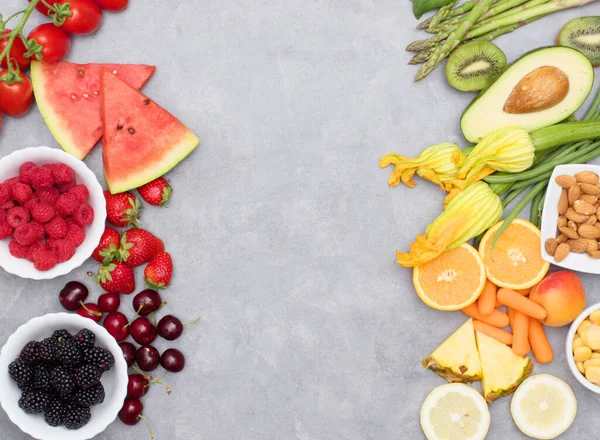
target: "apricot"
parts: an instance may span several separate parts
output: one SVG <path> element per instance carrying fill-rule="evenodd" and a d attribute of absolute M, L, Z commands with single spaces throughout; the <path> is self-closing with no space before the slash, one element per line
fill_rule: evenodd
<path fill-rule="evenodd" d="M 560 327 L 571 323 L 578 315 L 582 313 L 586 305 L 586 293 L 580 278 L 572 272 L 568 271 L 557 271 L 547 276 L 537 285 L 531 291 L 529 298 L 544 307 L 547 313 L 546 319 L 542 322 L 546 325 L 552 327 Z"/>

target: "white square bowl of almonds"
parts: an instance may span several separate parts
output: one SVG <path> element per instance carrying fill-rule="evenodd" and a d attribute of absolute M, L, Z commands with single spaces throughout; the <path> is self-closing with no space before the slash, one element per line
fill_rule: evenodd
<path fill-rule="evenodd" d="M 541 251 L 543 259 L 553 264 L 570 270 L 600 275 L 600 166 L 587 164 L 558 165 L 554 170 L 547 189 L 543 209 L 541 227 Z"/>
<path fill-rule="evenodd" d="M 600 394 L 600 303 L 589 307 L 585 310 L 574 320 L 569 329 L 566 341 L 566 357 L 569 368 L 575 378 L 585 387 L 591 391 Z"/>

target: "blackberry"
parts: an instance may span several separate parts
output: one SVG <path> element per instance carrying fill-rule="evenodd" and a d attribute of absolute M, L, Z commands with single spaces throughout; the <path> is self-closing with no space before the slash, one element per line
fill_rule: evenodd
<path fill-rule="evenodd" d="M 63 367 L 56 367 L 51 371 L 50 376 L 51 384 L 58 394 L 62 396 L 66 396 L 72 393 L 76 387 L 76 383 L 74 378 L 71 372 L 67 369 Z"/>
<path fill-rule="evenodd" d="M 72 402 L 80 406 L 87 406 L 87 407 L 103 403 L 105 396 L 105 392 L 104 388 L 101 384 L 97 384 L 99 385 L 84 390 L 80 390 L 75 393 L 72 398 Z"/>
<path fill-rule="evenodd" d="M 93 347 L 95 343 L 95 334 L 88 329 L 81 329 L 76 335 L 74 339 L 81 350 L 85 351 Z"/>
<path fill-rule="evenodd" d="M 19 359 L 26 363 L 30 365 L 35 365 L 41 362 L 40 352 L 39 347 L 39 342 L 35 341 L 31 341 L 26 344 L 19 355 Z"/>
<path fill-rule="evenodd" d="M 31 385 L 32 389 L 42 391 L 48 392 L 52 392 L 53 388 L 51 384 L 50 376 L 50 372 L 46 366 L 41 365 L 36 367 L 33 381 Z"/>
<path fill-rule="evenodd" d="M 58 361 L 65 366 L 71 367 L 75 367 L 81 364 L 82 360 L 82 352 L 76 344 L 72 339 L 62 339 L 57 343 L 59 356 Z"/>
<path fill-rule="evenodd" d="M 111 369 L 114 364 L 114 356 L 108 351 L 102 348 L 98 347 L 94 347 L 85 352 L 84 357 L 85 363 L 94 365 L 98 367 L 102 372 L 107 371 Z"/>
<path fill-rule="evenodd" d="M 11 377 L 17 384 L 21 389 L 28 388 L 32 381 L 34 377 L 34 370 L 21 359 L 17 359 L 9 365 L 9 373 Z"/>
<path fill-rule="evenodd" d="M 46 338 L 40 342 L 40 350 L 41 356 L 45 362 L 49 364 L 57 362 L 59 357 L 58 346 L 58 342 L 54 337 Z"/>
<path fill-rule="evenodd" d="M 63 422 L 66 428 L 71 429 L 78 429 L 82 427 L 87 424 L 91 417 L 91 415 L 89 407 L 83 407 L 71 404 L 67 404 L 65 407 Z"/>
<path fill-rule="evenodd" d="M 82 366 L 81 366 L 74 370 L 74 374 L 75 380 L 78 386 L 84 389 L 86 389 L 96 385 L 100 382 L 100 378 L 102 375 L 102 371 L 97 367 L 91 364 L 87 364 Z"/>
<path fill-rule="evenodd" d="M 48 425 L 55 427 L 59 426 L 63 424 L 64 412 L 64 404 L 60 400 L 55 398 L 51 400 L 45 412 L 45 420 Z"/>
<path fill-rule="evenodd" d="M 36 414 L 44 412 L 47 408 L 50 402 L 50 398 L 49 394 L 42 391 L 27 391 L 22 393 L 22 395 L 18 403 L 20 408 L 22 408 L 26 413 Z"/>
<path fill-rule="evenodd" d="M 57 330 L 53 332 L 53 336 L 52 337 L 58 341 L 60 341 L 64 339 L 71 340 L 73 339 L 73 337 L 69 332 L 69 331 L 65 329 L 60 329 L 62 330 Z"/>

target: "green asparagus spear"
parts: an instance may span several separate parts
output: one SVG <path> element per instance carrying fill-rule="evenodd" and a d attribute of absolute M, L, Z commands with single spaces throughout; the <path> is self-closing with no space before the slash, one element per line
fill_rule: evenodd
<path fill-rule="evenodd" d="M 445 31 L 447 32 L 442 32 L 428 39 L 415 41 L 407 46 L 406 49 L 408 51 L 419 52 L 423 50 L 438 46 L 440 42 L 446 39 L 451 33 L 451 31 Z"/>
<path fill-rule="evenodd" d="M 441 22 L 445 20 L 450 10 L 457 4 L 459 0 L 452 0 L 448 5 L 441 7 L 437 13 L 432 18 L 431 23 L 430 21 L 429 27 L 435 27 Z"/>
<path fill-rule="evenodd" d="M 472 33 L 476 28 L 466 34 L 463 40 L 465 41 L 468 40 L 475 39 L 479 41 L 490 41 L 503 35 L 512 32 L 517 29 L 544 17 L 549 14 L 538 16 L 526 20 L 517 22 L 510 25 L 498 28 L 486 34 L 477 37 L 473 37 Z"/>
<path fill-rule="evenodd" d="M 499 12 L 493 16 L 484 20 L 479 21 L 476 26 L 484 26 L 494 22 L 494 20 L 502 19 L 506 17 L 513 16 L 525 10 L 527 10 L 540 5 L 546 4 L 549 0 L 527 0 L 526 2 L 522 2 L 522 0 L 514 0 L 521 2 L 521 4 L 509 9 Z"/>
<path fill-rule="evenodd" d="M 425 49 L 419 52 L 410 60 L 408 64 L 411 65 L 415 65 L 425 63 L 430 57 L 433 52 L 433 48 L 428 48 L 430 49 Z"/>

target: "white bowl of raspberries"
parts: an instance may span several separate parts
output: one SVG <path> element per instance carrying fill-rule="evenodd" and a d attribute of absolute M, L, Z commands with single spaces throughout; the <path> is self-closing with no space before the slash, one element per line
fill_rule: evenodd
<path fill-rule="evenodd" d="M 92 438 L 106 429 L 116 418 L 127 394 L 128 374 L 123 354 L 115 339 L 102 327 L 91 320 L 77 315 L 62 313 L 57 313 L 35 318 L 20 327 L 11 335 L 0 353 L 0 403 L 10 419 L 24 432 L 39 440 L 84 440 Z"/>
<path fill-rule="evenodd" d="M 20 150 L 0 159 L 0 264 L 7 272 L 25 278 L 38 280 L 48 279 L 67 274 L 80 265 L 91 256 L 103 233 L 106 216 L 105 200 L 102 188 L 95 175 L 84 163 L 73 156 L 60 150 L 42 146 Z"/>

